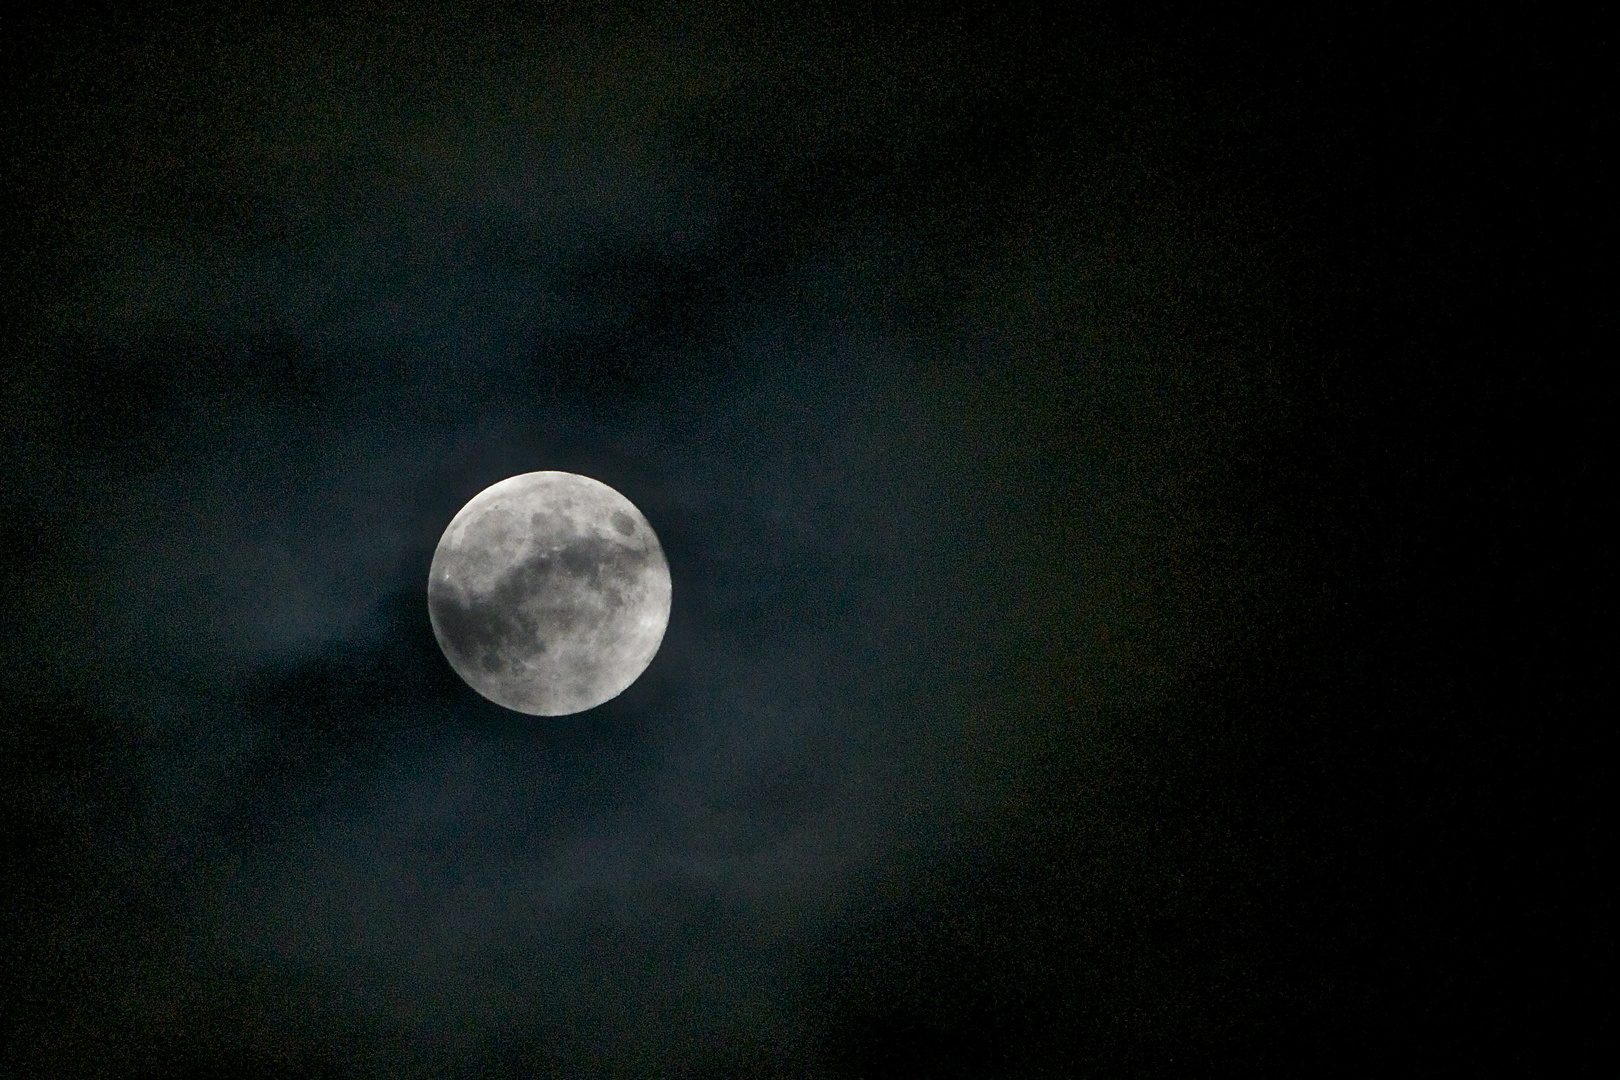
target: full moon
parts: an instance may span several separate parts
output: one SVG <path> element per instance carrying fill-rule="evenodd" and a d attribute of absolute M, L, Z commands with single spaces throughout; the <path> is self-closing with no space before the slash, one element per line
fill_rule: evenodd
<path fill-rule="evenodd" d="M 616 697 L 642 674 L 659 648 L 671 610 L 671 577 L 660 543 L 644 515 L 618 491 L 589 477 L 566 472 L 543 471 L 512 476 L 481 491 L 454 516 L 437 545 L 428 580 L 429 615 L 436 639 L 453 669 L 479 694 L 504 707 L 529 715 L 558 716 L 583 711 Z"/>

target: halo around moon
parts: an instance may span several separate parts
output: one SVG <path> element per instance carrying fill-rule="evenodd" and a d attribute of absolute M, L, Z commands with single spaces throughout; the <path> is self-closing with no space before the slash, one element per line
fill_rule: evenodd
<path fill-rule="evenodd" d="M 629 500 L 609 486 L 577 474 L 545 470 L 513 476 L 481 491 L 455 515 L 438 543 L 428 582 L 429 615 L 436 638 L 452 668 L 478 693 L 501 706 L 531 715 L 558 716 L 583 711 L 616 697 L 643 673 L 660 646 L 671 610 L 671 579 L 665 555 L 649 522 Z"/>

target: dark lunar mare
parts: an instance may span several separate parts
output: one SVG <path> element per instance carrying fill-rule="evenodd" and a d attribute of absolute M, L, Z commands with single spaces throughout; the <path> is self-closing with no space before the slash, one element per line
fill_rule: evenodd
<path fill-rule="evenodd" d="M 501 675 L 510 667 L 506 652 L 515 647 L 518 654 L 542 652 L 553 637 L 574 632 L 589 613 L 570 601 L 585 590 L 605 598 L 610 614 L 624 607 L 623 590 L 638 580 L 651 559 L 650 553 L 604 538 L 586 536 L 554 552 L 538 553 L 510 568 L 487 593 L 471 598 L 433 578 L 429 586 L 429 604 L 442 645 L 464 660 L 474 661 L 482 671 Z M 523 602 L 536 595 L 553 601 L 537 611 Z"/>

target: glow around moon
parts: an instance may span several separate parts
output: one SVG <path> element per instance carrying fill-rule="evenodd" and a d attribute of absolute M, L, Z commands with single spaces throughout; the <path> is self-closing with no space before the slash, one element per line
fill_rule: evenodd
<path fill-rule="evenodd" d="M 513 476 L 480 492 L 457 513 L 443 534 L 433 558 L 428 585 L 429 614 L 437 641 L 453 668 L 477 692 L 500 705 L 526 714 L 554 716 L 579 712 L 616 697 L 647 669 L 662 640 L 671 608 L 671 577 L 661 546 L 649 522 L 629 500 L 609 486 L 575 473 L 544 471 Z"/>

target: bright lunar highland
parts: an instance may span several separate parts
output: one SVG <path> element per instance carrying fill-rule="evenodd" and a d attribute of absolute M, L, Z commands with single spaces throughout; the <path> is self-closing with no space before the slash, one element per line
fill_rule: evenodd
<path fill-rule="evenodd" d="M 431 566 L 428 588 L 429 615 L 437 641 L 453 668 L 476 692 L 503 706 L 525 714 L 555 716 L 587 710 L 618 695 L 642 674 L 659 648 L 671 611 L 671 577 L 660 543 L 644 515 L 618 491 L 595 480 L 568 472 L 546 471 L 515 475 L 480 492 L 455 515 L 439 542 Z"/>

